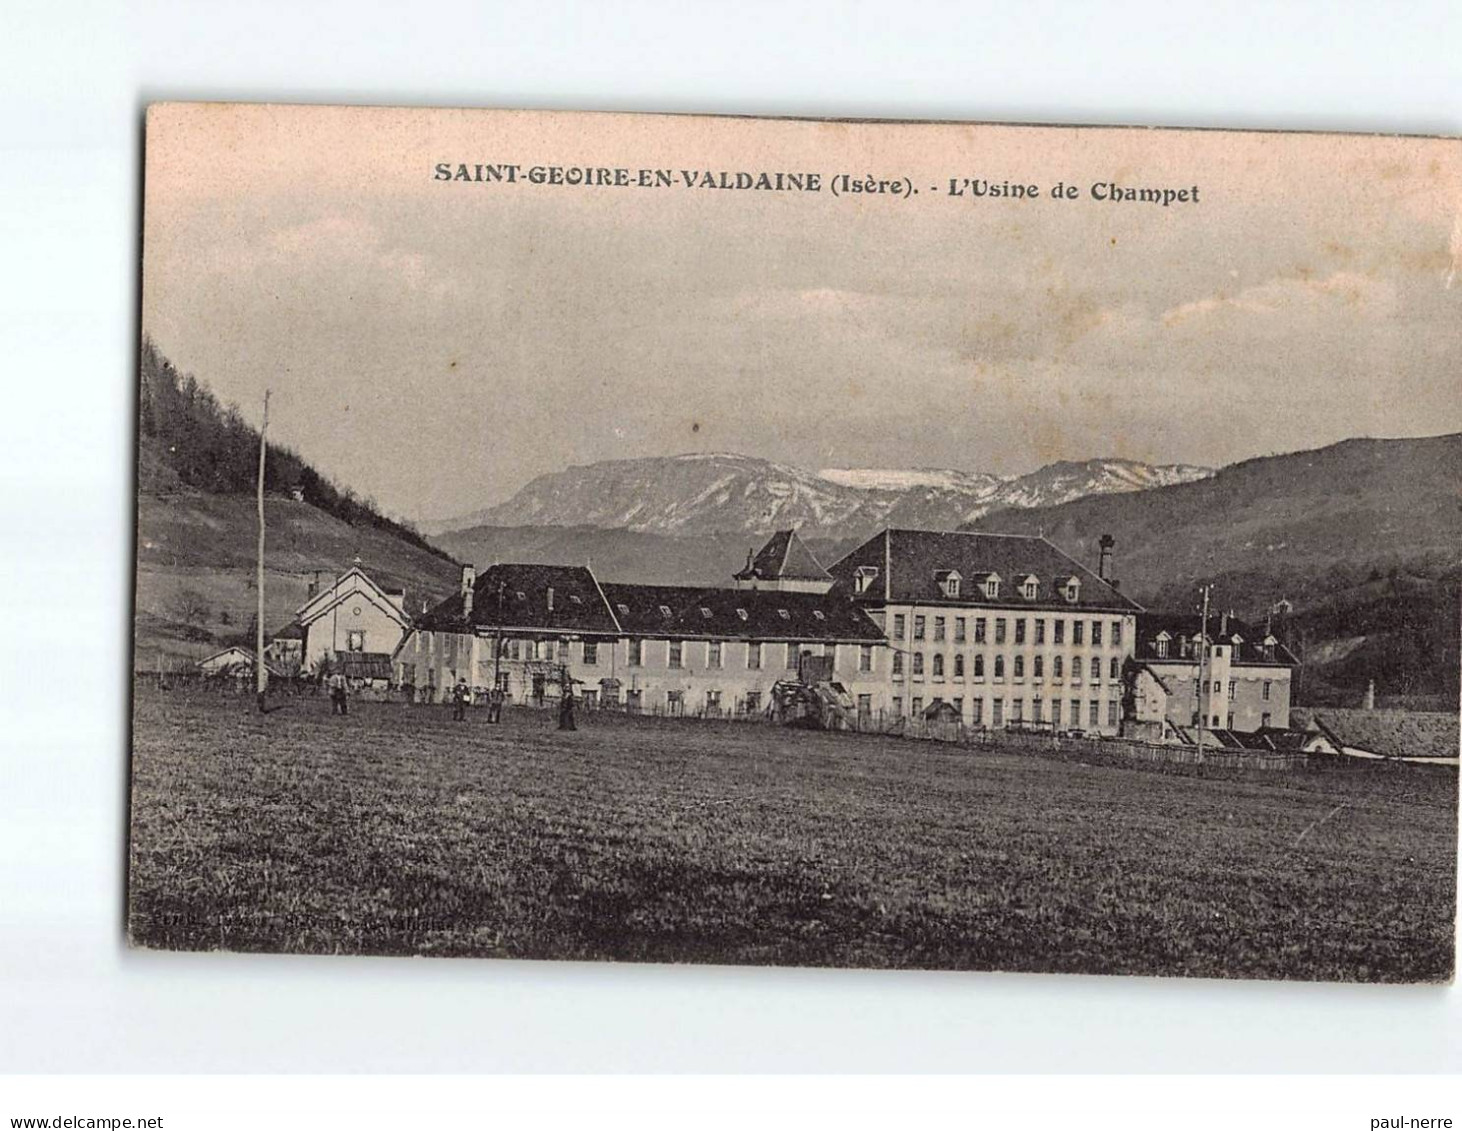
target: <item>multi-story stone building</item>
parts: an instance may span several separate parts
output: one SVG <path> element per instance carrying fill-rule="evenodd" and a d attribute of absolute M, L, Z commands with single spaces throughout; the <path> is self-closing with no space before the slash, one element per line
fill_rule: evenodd
<path fill-rule="evenodd" d="M 753 715 L 764 709 L 775 682 L 798 679 L 808 655 L 819 659 L 819 677 L 840 684 L 854 710 L 872 715 L 891 674 L 882 633 L 861 609 L 830 591 L 832 579 L 790 531 L 777 534 L 757 558 L 757 576 L 741 579 L 742 588 L 601 584 L 588 568 L 518 564 L 492 566 L 479 577 L 465 566 L 460 592 L 420 617 L 393 657 L 396 681 L 432 702 L 462 679 L 479 692 L 498 686 L 517 703 L 556 699 L 566 676 L 583 699 L 668 714 Z"/>
<path fill-rule="evenodd" d="M 882 707 L 895 717 L 924 715 L 951 707 L 965 725 L 993 728 L 1026 727 L 1115 735 L 1121 728 L 1124 663 L 1133 655 L 1139 606 L 1121 593 L 1110 575 L 1112 539 L 1104 537 L 1099 572 L 1092 572 L 1040 537 L 979 533 L 887 529 L 830 566 L 834 596 L 841 595 L 868 614 L 881 629 L 890 651 Z"/>
<path fill-rule="evenodd" d="M 1226 613 L 1211 617 L 1205 626 L 1198 615 L 1143 614 L 1139 619 L 1130 705 L 1129 732 L 1156 740 L 1191 740 L 1193 730 L 1248 732 L 1289 728 L 1292 675 L 1299 661 L 1268 628 L 1250 625 Z"/>

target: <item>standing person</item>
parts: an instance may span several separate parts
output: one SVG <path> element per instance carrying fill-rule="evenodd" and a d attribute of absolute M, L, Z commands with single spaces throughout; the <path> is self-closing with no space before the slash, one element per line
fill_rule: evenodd
<path fill-rule="evenodd" d="M 494 686 L 489 695 L 489 707 L 488 722 L 492 724 L 498 724 L 501 720 L 504 698 L 504 693 L 501 686 Z"/>
<path fill-rule="evenodd" d="M 453 717 L 455 721 L 465 721 L 465 712 L 470 696 L 470 691 L 464 679 L 460 679 L 454 690 L 453 697 L 454 710 Z"/>
<path fill-rule="evenodd" d="M 335 671 L 329 678 L 329 686 L 332 705 L 332 715 L 348 716 L 347 688 L 346 680 L 343 674 Z"/>
<path fill-rule="evenodd" d="M 576 727 L 574 716 L 574 700 L 572 682 L 565 678 L 561 685 L 562 689 L 560 699 L 558 726 L 559 730 L 575 731 Z"/>

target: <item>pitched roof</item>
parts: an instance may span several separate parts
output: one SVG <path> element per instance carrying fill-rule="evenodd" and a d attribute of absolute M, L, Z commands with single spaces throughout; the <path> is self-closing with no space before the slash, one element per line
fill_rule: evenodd
<path fill-rule="evenodd" d="M 341 652 L 336 653 L 333 669 L 348 678 L 375 679 L 389 680 L 392 674 L 391 667 L 391 656 L 385 653 L 363 652 Z"/>
<path fill-rule="evenodd" d="M 391 594 L 376 583 L 358 567 L 354 567 L 335 579 L 333 583 L 307 599 L 296 612 L 296 621 L 302 624 L 309 624 L 321 618 L 333 608 L 356 595 L 363 596 L 390 618 L 395 620 L 405 628 L 410 625 L 410 617 L 391 598 Z"/>
<path fill-rule="evenodd" d="M 602 587 L 626 635 L 657 637 L 713 637 L 756 640 L 883 642 L 883 634 L 865 613 L 843 597 L 811 593 L 705 587 L 665 586 L 607 583 Z"/>
<path fill-rule="evenodd" d="M 1297 727 L 1314 726 L 1340 745 L 1388 757 L 1456 759 L 1459 755 L 1459 716 L 1453 712 L 1423 712 L 1320 707 L 1291 709 L 1291 719 Z"/>
<path fill-rule="evenodd" d="M 767 581 L 774 580 L 804 580 L 827 581 L 831 579 L 831 575 L 799 538 L 793 529 L 776 532 L 748 564 L 747 568 L 734 575 L 739 580 L 754 579 Z"/>
<path fill-rule="evenodd" d="M 470 627 L 463 618 L 464 602 L 460 592 L 444 600 L 417 620 L 417 628 L 439 631 L 466 632 L 485 627 L 556 633 L 618 635 L 619 627 L 592 572 L 585 567 L 517 563 L 494 565 L 481 574 L 474 585 Z"/>
<path fill-rule="evenodd" d="M 298 620 L 291 622 L 274 634 L 271 640 L 303 640 L 305 636 L 305 630 Z"/>
<path fill-rule="evenodd" d="M 1233 617 L 1228 617 L 1226 633 L 1221 636 L 1222 618 L 1211 614 L 1207 626 L 1208 639 L 1213 643 L 1228 643 L 1234 647 L 1234 661 L 1241 664 L 1263 666 L 1297 666 L 1300 662 L 1284 644 L 1276 641 L 1273 658 L 1266 658 L 1263 645 L 1265 630 Z M 1167 656 L 1157 655 L 1157 637 L 1164 632 L 1175 642 L 1180 637 L 1192 639 L 1198 635 L 1202 618 L 1199 614 L 1144 613 L 1138 617 L 1135 658 L 1141 661 L 1168 662 L 1194 662 L 1197 656 L 1183 657 L 1175 644 L 1170 645 Z"/>
<path fill-rule="evenodd" d="M 838 589 L 854 594 L 854 574 L 860 567 L 878 570 L 877 581 L 856 599 L 866 601 L 917 602 L 922 604 L 1024 606 L 1036 609 L 1076 609 L 1121 612 L 1139 612 L 1140 606 L 1042 537 L 991 533 L 889 529 L 873 537 L 829 568 Z M 952 571 L 968 582 L 957 599 L 948 597 L 937 576 Z M 1003 581 L 998 598 L 987 598 L 979 583 L 994 573 Z M 1038 587 L 1035 598 L 1025 598 L 1019 585 L 1028 575 L 1037 578 Z M 1074 578 L 1080 583 L 1077 601 L 1068 602 L 1062 590 L 1067 580 Z"/>

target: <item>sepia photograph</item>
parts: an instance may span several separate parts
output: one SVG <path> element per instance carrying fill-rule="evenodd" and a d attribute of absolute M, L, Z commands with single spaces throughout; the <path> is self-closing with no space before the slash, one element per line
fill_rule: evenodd
<path fill-rule="evenodd" d="M 148 109 L 144 142 L 126 935 L 142 949 L 1418 983 L 1451 982 L 1456 948 L 1462 503 L 1462 145 L 1422 136 L 160 102 Z"/>

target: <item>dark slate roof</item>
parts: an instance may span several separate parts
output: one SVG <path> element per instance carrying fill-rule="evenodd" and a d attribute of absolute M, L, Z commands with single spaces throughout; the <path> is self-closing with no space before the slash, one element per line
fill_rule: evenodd
<path fill-rule="evenodd" d="M 602 587 L 626 635 L 653 637 L 684 637 L 806 641 L 883 642 L 883 634 L 864 612 L 843 597 L 813 593 L 608 583 Z"/>
<path fill-rule="evenodd" d="M 273 635 L 272 640 L 303 640 L 305 636 L 305 631 L 302 625 L 297 621 L 293 621 Z"/>
<path fill-rule="evenodd" d="M 390 655 L 385 653 L 343 651 L 336 653 L 333 669 L 348 678 L 389 680 L 392 676 Z"/>
<path fill-rule="evenodd" d="M 861 566 L 878 570 L 873 582 L 857 600 L 871 602 L 914 602 L 931 605 L 989 606 L 1095 610 L 1127 613 L 1140 611 L 1140 606 L 1041 537 L 980 532 L 942 532 L 919 530 L 889 529 L 873 537 L 829 568 L 839 591 L 854 593 L 854 575 Z M 962 577 L 961 597 L 948 599 L 940 582 L 952 570 Z M 1001 578 L 1000 596 L 992 601 L 984 597 L 983 583 L 992 572 Z M 1067 602 L 1061 589 L 1071 576 L 1080 582 L 1078 601 Z M 1040 583 L 1035 599 L 1022 597 L 1020 585 L 1030 575 Z"/>
<path fill-rule="evenodd" d="M 489 567 L 476 579 L 470 628 L 463 619 L 463 597 L 460 592 L 446 599 L 417 620 L 416 627 L 436 631 L 465 632 L 483 628 L 502 628 L 550 633 L 619 635 L 619 628 L 592 573 L 587 567 L 532 564 L 502 564 Z M 548 598 L 550 588 L 554 592 L 551 609 Z"/>
<path fill-rule="evenodd" d="M 1139 661 L 1180 662 L 1184 659 L 1179 652 L 1177 641 L 1180 636 L 1192 639 L 1198 635 L 1201 616 L 1196 614 L 1142 613 L 1138 619 L 1135 656 Z M 1270 666 L 1297 666 L 1299 661 L 1281 642 L 1276 645 L 1273 659 L 1265 659 L 1262 642 L 1266 634 L 1262 625 L 1255 626 L 1233 617 L 1228 617 L 1226 635 L 1220 635 L 1223 622 L 1220 616 L 1210 615 L 1208 623 L 1208 637 L 1212 643 L 1232 643 L 1235 636 L 1243 642 L 1234 645 L 1236 662 L 1247 665 Z M 1167 657 L 1158 657 L 1156 650 L 1156 638 L 1165 630 L 1172 640 Z"/>
<path fill-rule="evenodd" d="M 1309 736 L 1305 731 L 1270 727 L 1262 727 L 1252 732 L 1232 732 L 1233 736 L 1244 749 L 1259 751 L 1300 752 Z"/>
<path fill-rule="evenodd" d="M 738 580 L 801 580 L 828 581 L 832 577 L 792 529 L 776 532 L 749 563 L 748 567 L 735 575 Z"/>

